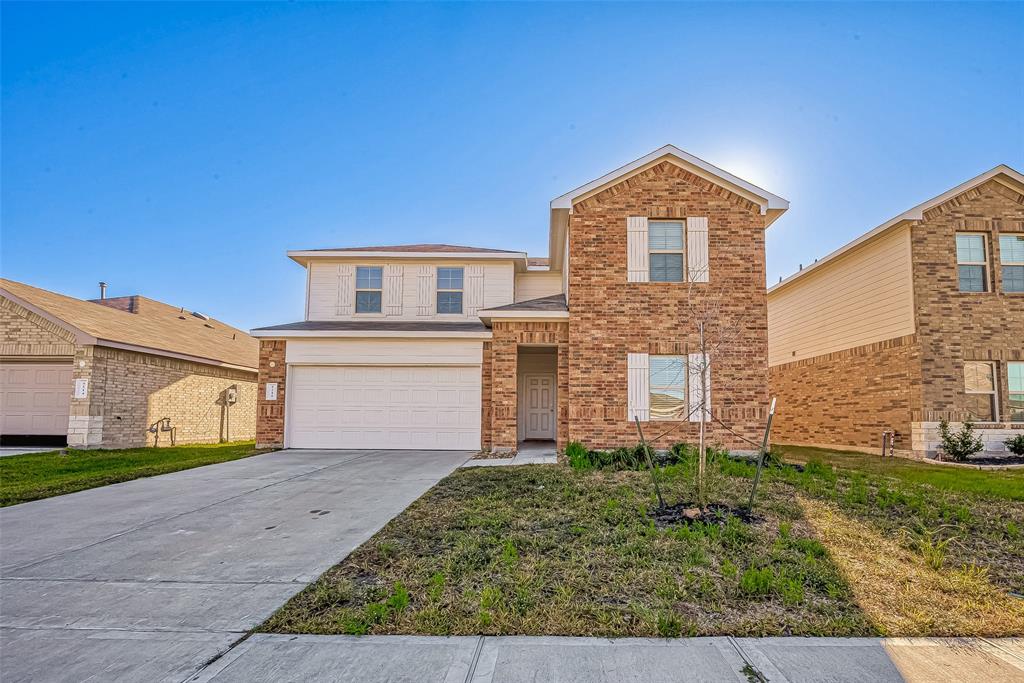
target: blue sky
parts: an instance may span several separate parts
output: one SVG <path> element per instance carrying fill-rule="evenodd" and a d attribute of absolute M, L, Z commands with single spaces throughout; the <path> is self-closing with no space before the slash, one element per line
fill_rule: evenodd
<path fill-rule="evenodd" d="M 545 256 L 549 199 L 669 142 L 790 200 L 792 209 L 768 230 L 769 283 L 908 208 L 1001 162 L 1024 169 L 1024 80 L 1020 67 L 1023 4 L 296 4 L 2 4 L 2 170 L 0 270 L 7 277 L 82 297 L 96 296 L 96 281 L 109 281 L 111 295 L 138 293 L 208 313 L 243 328 L 301 319 L 304 271 L 285 257 L 286 249 L 411 242 L 444 242 L 517 249 Z"/>

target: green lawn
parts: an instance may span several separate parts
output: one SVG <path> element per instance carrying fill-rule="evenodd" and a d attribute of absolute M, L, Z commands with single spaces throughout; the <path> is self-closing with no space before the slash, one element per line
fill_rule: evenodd
<path fill-rule="evenodd" d="M 819 460 L 805 467 L 777 466 L 767 470 L 755 520 L 728 513 L 712 523 L 655 525 L 650 515 L 656 501 L 647 471 L 574 470 L 564 465 L 463 469 L 446 478 L 352 554 L 295 597 L 258 630 L 283 633 L 567 635 L 613 637 L 699 635 L 1009 635 L 1024 632 L 1024 602 L 1007 592 L 1024 588 L 1024 504 L 934 488 L 913 482 L 833 468 Z M 734 506 L 747 498 L 754 468 L 751 463 L 719 457 L 709 467 L 709 499 Z M 694 500 L 693 459 L 661 468 L 660 478 L 668 504 Z"/>
<path fill-rule="evenodd" d="M 1020 501 L 1024 501 L 1024 468 L 1004 470 L 981 470 L 972 468 L 932 464 L 901 458 L 886 458 L 876 455 L 794 446 L 777 445 L 772 448 L 781 453 L 787 462 L 805 463 L 811 460 L 818 460 L 838 468 L 894 478 L 907 483 L 924 484 L 940 489 L 966 493 L 978 496 Z"/>
<path fill-rule="evenodd" d="M 146 448 L 115 450 L 68 450 L 68 455 L 63 456 L 57 451 L 11 456 L 0 458 L 0 507 L 35 500 L 115 483 L 243 458 L 265 452 L 255 448 L 254 442 L 236 442 L 227 444 L 178 446 L 163 448 Z"/>

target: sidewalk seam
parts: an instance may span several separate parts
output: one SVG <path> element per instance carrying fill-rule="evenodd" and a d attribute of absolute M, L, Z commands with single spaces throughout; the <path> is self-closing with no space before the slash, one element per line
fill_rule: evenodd
<path fill-rule="evenodd" d="M 483 647 L 485 636 L 479 636 L 473 656 L 465 679 L 465 683 L 471 683 L 475 675 L 475 673 Z"/>
<path fill-rule="evenodd" d="M 1017 653 L 1002 646 L 1002 644 L 989 638 L 981 637 L 980 640 L 990 645 L 1014 659 L 1024 663 L 1024 657 Z"/>

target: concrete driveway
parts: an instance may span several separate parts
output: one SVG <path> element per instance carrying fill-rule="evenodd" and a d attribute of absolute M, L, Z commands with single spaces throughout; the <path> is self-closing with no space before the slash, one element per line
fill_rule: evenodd
<path fill-rule="evenodd" d="M 94 680 L 183 681 L 274 612 L 286 600 L 358 546 L 433 485 L 468 459 L 471 453 L 407 451 L 292 451 L 272 453 L 0 509 L 0 678 L 6 683 L 25 680 L 76 681 Z"/>

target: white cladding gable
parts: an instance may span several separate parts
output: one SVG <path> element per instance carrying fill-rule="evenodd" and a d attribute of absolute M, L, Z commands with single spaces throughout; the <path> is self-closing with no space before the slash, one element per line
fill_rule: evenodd
<path fill-rule="evenodd" d="M 452 259 L 399 262 L 369 259 L 357 262 L 321 261 L 314 260 L 309 263 L 307 320 L 344 320 L 372 318 L 377 315 L 393 320 L 428 320 L 436 318 L 445 320 L 476 319 L 475 311 L 514 303 L 515 277 L 513 262 L 492 261 L 484 262 L 462 262 Z M 383 307 L 380 314 L 354 314 L 355 266 L 382 266 L 384 273 Z M 438 266 L 464 268 L 463 315 L 436 315 L 436 270 Z"/>

